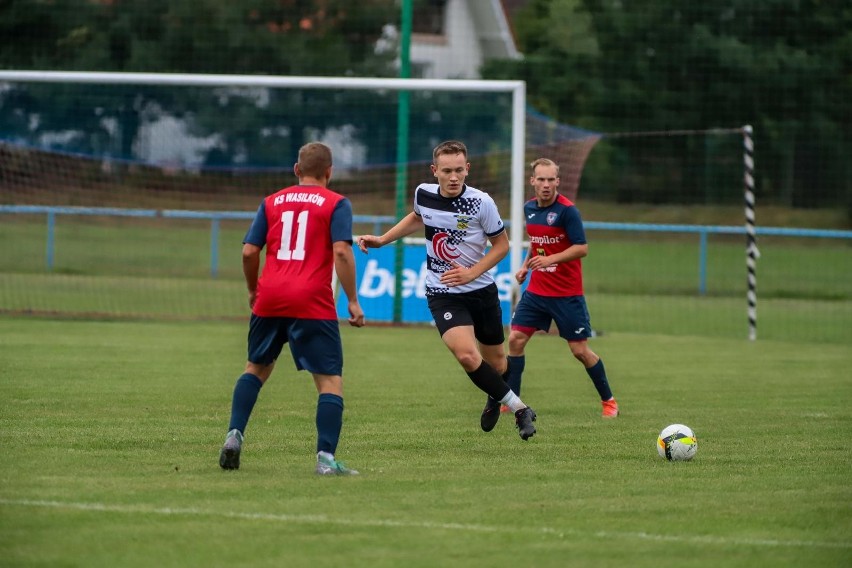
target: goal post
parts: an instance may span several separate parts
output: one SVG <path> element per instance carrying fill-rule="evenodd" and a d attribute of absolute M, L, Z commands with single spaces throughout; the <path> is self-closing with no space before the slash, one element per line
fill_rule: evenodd
<path fill-rule="evenodd" d="M 379 78 L 286 76 L 258 76 L 215 74 L 202 75 L 190 74 L 38 71 L 0 70 L 0 82 L 15 83 L 87 84 L 100 86 L 117 85 L 141 85 L 157 87 L 248 88 L 392 91 L 401 92 L 502 93 L 511 95 L 510 174 L 510 208 L 509 215 L 510 261 L 512 273 L 518 269 L 522 261 L 523 233 L 523 216 L 526 125 L 526 83 L 518 80 L 468 80 L 446 79 Z M 397 188 L 396 193 L 410 189 Z M 459 136 L 464 141 L 464 133 Z"/>
<path fill-rule="evenodd" d="M 512 97 L 511 173 L 510 244 L 511 266 L 514 273 L 521 265 L 523 239 L 524 163 L 525 149 L 526 83 L 522 81 L 498 80 L 477 80 L 369 78 L 287 76 L 255 76 L 216 74 L 202 75 L 190 74 L 90 72 L 30 71 L 16 71 L 0 70 L 0 81 L 25 82 L 76 83 L 172 86 L 304 88 L 323 89 L 369 89 L 399 91 L 425 90 L 459 92 L 501 92 L 510 93 Z"/>

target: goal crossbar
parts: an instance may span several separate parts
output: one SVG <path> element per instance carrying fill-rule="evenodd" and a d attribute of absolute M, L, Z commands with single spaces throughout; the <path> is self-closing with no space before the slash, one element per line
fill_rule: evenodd
<path fill-rule="evenodd" d="M 512 94 L 511 174 L 510 189 L 510 259 L 513 273 L 520 269 L 523 241 L 524 162 L 526 134 L 526 85 L 525 81 L 392 78 L 284 76 L 207 74 L 100 72 L 78 72 L 23 70 L 0 70 L 0 81 L 53 83 L 60 82 L 100 84 L 192 86 L 225 87 L 244 87 L 340 89 L 365 89 L 399 91 L 501 92 Z"/>

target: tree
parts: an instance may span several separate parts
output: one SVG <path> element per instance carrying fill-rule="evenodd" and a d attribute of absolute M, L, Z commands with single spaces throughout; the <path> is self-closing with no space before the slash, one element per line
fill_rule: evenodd
<path fill-rule="evenodd" d="M 603 0 L 531 0 L 518 14 L 514 24 L 525 60 L 518 62 L 491 62 L 482 72 L 488 78 L 522 78 L 527 80 L 530 103 L 561 121 L 604 132 L 755 126 L 760 196 L 795 206 L 833 206 L 852 203 L 852 170 L 846 157 L 852 153 L 849 118 L 852 114 L 852 4 L 814 0 L 774 0 L 770 2 L 739 0 L 697 3 L 686 0 L 635 3 Z M 673 154 L 696 150 L 685 146 L 672 148 Z"/>
<path fill-rule="evenodd" d="M 374 46 L 385 25 L 398 17 L 396 5 L 385 0 L 319 0 L 308 2 L 301 0 L 150 0 L 144 3 L 130 1 L 18 0 L 0 5 L 0 67 L 18 69 L 197 73 L 348 76 L 393 76 L 393 53 L 375 53 Z M 73 86 L 62 87 L 60 94 L 45 87 L 31 86 L 25 90 L 0 94 L 0 123 L 6 136 L 34 140 L 44 132 L 79 131 L 72 150 L 101 154 L 105 145 L 128 158 L 141 124 L 164 112 L 181 120 L 197 134 L 220 134 L 219 156 L 256 157 L 259 164 L 276 163 L 301 145 L 306 128 L 325 129 L 345 117 L 316 111 L 331 94 L 311 98 L 273 97 L 264 104 L 288 106 L 288 128 L 270 128 L 261 114 L 249 110 L 258 103 L 256 93 L 223 90 L 219 96 L 205 98 L 186 90 L 131 87 L 110 87 L 97 92 Z M 75 106 L 81 97 L 88 97 L 87 111 L 81 113 Z M 261 136 L 261 131 L 273 132 L 271 136 Z M 121 90 L 127 95 L 120 99 L 116 95 Z"/>

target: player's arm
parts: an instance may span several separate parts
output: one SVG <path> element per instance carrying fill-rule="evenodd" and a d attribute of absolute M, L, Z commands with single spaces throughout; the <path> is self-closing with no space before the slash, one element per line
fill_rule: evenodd
<path fill-rule="evenodd" d="M 476 263 L 472 267 L 467 267 L 454 263 L 454 268 L 444 272 L 441 276 L 441 282 L 449 287 L 466 284 L 474 280 L 484 273 L 489 271 L 501 261 L 508 254 L 510 246 L 508 236 L 505 230 L 500 233 L 490 238 L 491 246 L 485 255 Z"/>
<path fill-rule="evenodd" d="M 242 266 L 248 293 L 249 306 L 253 308 L 256 298 L 260 264 L 260 253 L 262 248 L 256 245 L 249 243 L 244 243 L 242 251 Z"/>
<path fill-rule="evenodd" d="M 560 252 L 552 255 L 544 256 L 534 256 L 529 259 L 527 265 L 530 270 L 542 268 L 556 264 L 562 263 L 587 256 L 588 252 L 588 245 L 584 243 L 582 244 L 575 244 Z"/>
<path fill-rule="evenodd" d="M 334 241 L 333 246 L 334 264 L 338 280 L 348 300 L 349 321 L 350 325 L 357 327 L 361 327 L 365 325 L 365 319 L 363 310 L 360 305 L 357 295 L 356 274 L 356 266 L 352 246 L 349 241 Z"/>
<path fill-rule="evenodd" d="M 366 253 L 368 248 L 379 248 L 424 228 L 424 224 L 420 216 L 412 212 L 402 219 L 395 225 L 381 236 L 369 235 L 363 235 L 358 238 L 358 245 L 362 252 Z"/>
<path fill-rule="evenodd" d="M 521 284 L 525 281 L 529 271 L 529 263 L 531 256 L 532 258 L 533 250 L 532 245 L 527 249 L 527 253 L 525 258 L 517 272 L 515 274 L 515 278 L 518 283 Z"/>
<path fill-rule="evenodd" d="M 265 202 L 261 202 L 254 219 L 248 231 L 243 240 L 242 259 L 242 266 L 248 293 L 249 306 L 253 308 L 256 298 L 260 267 L 260 258 L 261 250 L 265 246 L 268 229 L 268 224 L 265 212 Z"/>

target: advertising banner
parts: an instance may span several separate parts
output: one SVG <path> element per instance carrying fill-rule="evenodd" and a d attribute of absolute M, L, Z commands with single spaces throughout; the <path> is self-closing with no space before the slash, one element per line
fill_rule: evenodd
<path fill-rule="evenodd" d="M 393 322 L 393 298 L 395 290 L 394 268 L 396 243 L 377 249 L 370 249 L 368 254 L 363 254 L 355 245 L 354 250 L 357 268 L 357 279 L 359 300 L 368 320 Z M 428 323 L 433 321 L 425 297 L 426 264 L 425 247 L 421 244 L 405 244 L 402 280 L 402 323 Z M 498 289 L 502 307 L 504 324 L 508 325 L 511 318 L 511 295 L 513 278 L 508 254 L 492 271 Z M 337 303 L 338 316 L 343 319 L 348 318 L 346 295 L 338 290 Z"/>

